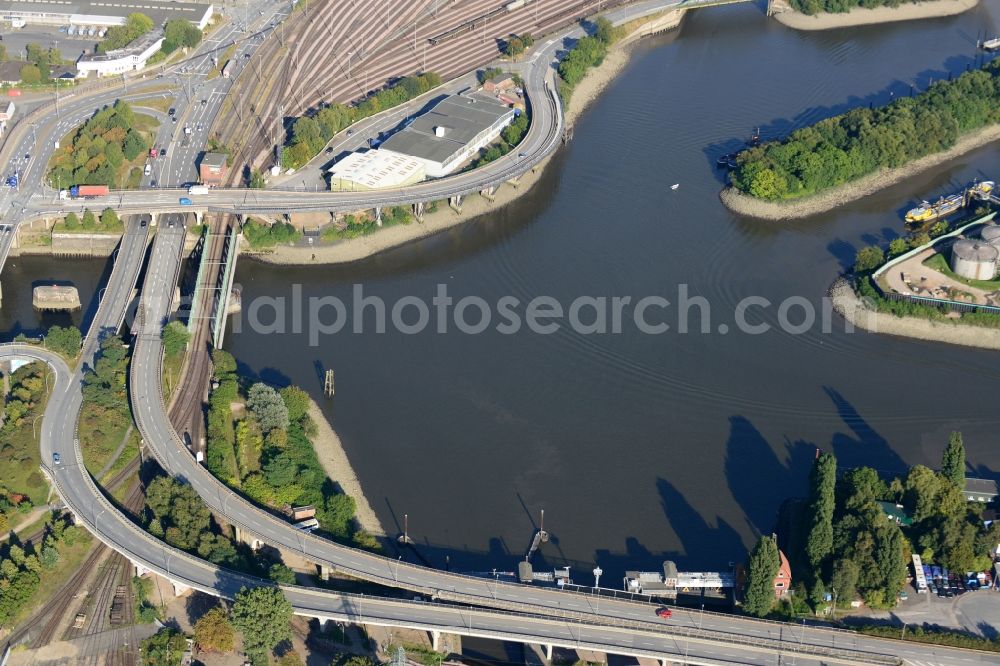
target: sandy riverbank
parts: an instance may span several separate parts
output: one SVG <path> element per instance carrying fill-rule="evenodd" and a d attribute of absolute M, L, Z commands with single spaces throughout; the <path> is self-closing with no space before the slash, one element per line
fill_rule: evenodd
<path fill-rule="evenodd" d="M 890 314 L 876 311 L 863 302 L 847 279 L 839 278 L 831 287 L 829 293 L 835 310 L 848 321 L 858 328 L 872 332 L 993 350 L 1000 350 L 1000 329 L 996 329 L 960 323 L 956 320 L 933 321 L 916 317 L 900 317 Z"/>
<path fill-rule="evenodd" d="M 385 228 L 367 236 L 330 245 L 304 246 L 280 246 L 266 253 L 247 252 L 247 256 L 269 263 L 280 264 L 333 264 L 357 261 L 390 249 L 434 235 L 470 221 L 481 215 L 495 211 L 529 191 L 537 182 L 550 161 L 550 156 L 520 177 L 516 185 L 507 182 L 496 191 L 493 202 L 479 195 L 466 196 L 460 214 L 445 204 L 439 204 L 436 211 L 425 214 L 424 221 Z M 592 69 L 576 87 L 565 113 L 567 125 L 571 125 L 628 63 L 632 44 L 647 33 L 643 26 L 653 26 L 657 32 L 674 27 L 680 23 L 683 13 L 671 12 L 664 15 L 650 17 L 634 28 L 627 37 L 614 45 L 601 65 Z"/>
<path fill-rule="evenodd" d="M 338 436 L 315 401 L 311 400 L 308 415 L 316 425 L 317 430 L 316 435 L 311 438 L 320 463 L 329 478 L 339 485 L 343 492 L 355 500 L 357 521 L 364 530 L 376 537 L 384 537 L 386 533 L 362 490 L 361 485 L 351 465 Z"/>
<path fill-rule="evenodd" d="M 810 197 L 784 202 L 767 202 L 744 194 L 731 187 L 727 187 L 720 192 L 720 199 L 731 210 L 741 215 L 770 220 L 782 220 L 803 218 L 828 211 L 871 194 L 1000 139 L 1000 123 L 964 135 L 950 150 L 926 156 L 897 169 L 885 169 Z"/>
<path fill-rule="evenodd" d="M 774 18 L 781 24 L 794 29 L 811 31 L 930 18 L 946 17 L 962 13 L 976 6 L 980 0 L 928 0 L 916 3 L 905 2 L 897 7 L 856 8 L 844 13 L 821 13 L 810 16 L 794 10 L 785 2 L 780 0 L 774 3 Z"/>

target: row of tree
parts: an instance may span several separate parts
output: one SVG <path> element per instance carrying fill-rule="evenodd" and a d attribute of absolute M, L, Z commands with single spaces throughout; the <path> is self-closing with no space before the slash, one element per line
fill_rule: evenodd
<path fill-rule="evenodd" d="M 108 27 L 104 40 L 97 45 L 97 52 L 102 53 L 122 48 L 152 30 L 154 26 L 153 20 L 147 15 L 140 13 L 132 13 L 127 16 L 125 25 Z"/>
<path fill-rule="evenodd" d="M 48 180 L 53 187 L 62 188 L 75 184 L 92 184 L 116 187 L 121 185 L 119 175 L 128 162 L 133 161 L 151 147 L 148 139 L 136 128 L 136 116 L 128 103 L 118 100 L 114 104 L 97 111 L 94 115 L 55 150 L 49 164 Z"/>
<path fill-rule="evenodd" d="M 60 517 L 48 523 L 45 537 L 39 546 L 29 543 L 22 545 L 15 540 L 10 543 L 0 551 L 0 627 L 10 628 L 13 621 L 24 608 L 28 607 L 33 596 L 38 590 L 45 572 L 54 570 L 60 565 L 60 548 L 64 546 L 72 546 L 80 535 L 78 527 L 66 525 Z"/>
<path fill-rule="evenodd" d="M 873 108 L 857 108 L 793 132 L 785 140 L 770 142 L 744 150 L 737 157 L 737 168 L 731 174 L 732 184 L 741 191 L 759 199 L 778 200 L 807 196 L 883 169 L 899 167 L 919 158 L 951 148 L 962 134 L 1000 121 L 1000 64 L 988 63 L 982 69 L 966 72 L 952 80 L 939 80 L 918 96 L 900 98 L 884 106 Z"/>
<path fill-rule="evenodd" d="M 285 244 L 293 242 L 301 236 L 301 232 L 290 223 L 278 221 L 272 224 L 261 222 L 251 218 L 244 225 L 242 231 L 250 246 L 255 249 L 269 248 L 281 244 Z"/>
<path fill-rule="evenodd" d="M 920 554 L 925 563 L 937 563 L 957 572 L 980 571 L 990 566 L 990 550 L 1000 542 L 1000 524 L 985 525 L 980 516 L 982 505 L 965 501 L 965 450 L 960 432 L 951 434 L 942 456 L 941 470 L 936 472 L 922 465 L 911 467 L 906 475 L 886 482 L 870 467 L 858 467 L 838 475 L 836 456 L 825 452 L 815 460 L 810 475 L 810 493 L 801 513 L 802 523 L 793 530 L 800 536 L 788 538 L 793 575 L 801 584 L 800 589 L 816 608 L 831 592 L 846 603 L 859 596 L 872 608 L 892 608 L 905 582 L 911 553 Z M 771 611 L 774 601 L 773 579 L 778 569 L 777 542 L 772 536 L 762 538 L 750 555 L 744 607 L 747 612 L 761 617 Z M 889 519 L 880 502 L 898 505 L 909 519 L 899 523 Z"/>
<path fill-rule="evenodd" d="M 510 124 L 501 131 L 501 140 L 481 149 L 477 160 L 474 165 L 476 167 L 500 158 L 510 152 L 520 143 L 527 131 L 530 123 L 527 113 L 519 113 Z"/>
<path fill-rule="evenodd" d="M 603 61 L 609 48 L 617 38 L 617 32 L 609 21 L 602 17 L 595 19 L 593 34 L 582 38 L 568 51 L 558 66 L 558 71 L 561 78 L 559 93 L 564 102 L 568 101 L 573 89 L 584 77 L 590 68 L 600 65 Z"/>
<path fill-rule="evenodd" d="M 277 646 L 291 639 L 292 606 L 280 589 L 273 587 L 242 588 L 235 596 L 231 609 L 221 605 L 211 608 L 195 622 L 193 639 L 199 650 L 224 654 L 233 652 L 236 630 L 242 635 L 243 647 L 253 666 L 267 666 L 270 661 L 269 657 Z M 155 635 L 143 641 L 141 651 L 143 664 L 179 666 L 186 647 L 185 637 L 174 628 L 166 627 Z M 302 664 L 301 659 L 289 650 L 277 663 L 282 666 L 286 664 Z M 293 659 L 283 658 L 291 654 Z"/>
<path fill-rule="evenodd" d="M 355 122 L 408 101 L 440 85 L 440 76 L 432 71 L 419 75 L 405 77 L 396 83 L 371 94 L 354 105 L 335 104 L 324 107 L 314 115 L 300 117 L 294 123 L 282 154 L 282 166 L 286 168 L 298 168 L 310 161 L 335 135 Z"/>
<path fill-rule="evenodd" d="M 51 68 L 62 63 L 61 53 L 55 48 L 46 48 L 36 43 L 28 43 L 25 48 L 26 64 L 21 67 L 20 74 L 21 83 L 27 85 L 51 82 Z M 4 50 L 3 56 L 0 60 L 4 60 L 6 55 Z"/>
<path fill-rule="evenodd" d="M 792 8 L 810 16 L 820 13 L 843 13 L 859 7 L 864 8 L 873 8 L 885 6 L 894 8 L 904 4 L 905 0 L 789 0 Z"/>
<path fill-rule="evenodd" d="M 105 208 L 101 213 L 100 217 L 95 216 L 89 209 L 85 209 L 81 219 L 75 212 L 69 212 L 64 219 L 64 226 L 66 231 L 75 231 L 79 230 L 93 232 L 119 232 L 123 230 L 123 224 L 115 210 L 111 208 Z"/>

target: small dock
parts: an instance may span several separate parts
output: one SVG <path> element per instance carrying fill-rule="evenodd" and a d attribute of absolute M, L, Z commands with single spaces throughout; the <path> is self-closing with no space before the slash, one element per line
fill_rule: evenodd
<path fill-rule="evenodd" d="M 82 306 L 78 291 L 75 287 L 69 286 L 50 285 L 35 287 L 33 293 L 32 303 L 35 310 L 44 311 L 73 311 L 80 310 Z"/>
<path fill-rule="evenodd" d="M 534 534 L 527 552 L 525 556 L 525 562 L 530 562 L 534 555 L 543 543 L 547 543 L 549 540 L 549 534 L 544 528 L 544 510 L 542 510 L 540 516 L 540 522 L 539 527 Z"/>

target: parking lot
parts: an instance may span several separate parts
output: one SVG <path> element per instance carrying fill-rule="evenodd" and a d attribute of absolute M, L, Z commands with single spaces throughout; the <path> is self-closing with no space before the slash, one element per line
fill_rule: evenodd
<path fill-rule="evenodd" d="M 77 36 L 71 37 L 65 33 L 61 33 L 56 26 L 50 27 L 31 25 L 21 29 L 5 30 L 2 36 L 2 42 L 10 59 L 24 59 L 27 43 L 34 43 L 47 48 L 53 47 L 58 48 L 63 59 L 74 63 L 84 51 L 92 51 L 100 39 L 97 35 L 91 36 Z"/>
<path fill-rule="evenodd" d="M 1000 592 L 991 588 L 973 589 L 966 583 L 964 590 L 960 582 L 956 587 L 939 585 L 925 593 L 917 593 L 913 585 L 909 584 L 904 587 L 905 600 L 901 600 L 897 607 L 890 611 L 860 610 L 854 620 L 870 619 L 888 621 L 899 626 L 929 625 L 964 630 L 992 639 L 1000 635 Z"/>

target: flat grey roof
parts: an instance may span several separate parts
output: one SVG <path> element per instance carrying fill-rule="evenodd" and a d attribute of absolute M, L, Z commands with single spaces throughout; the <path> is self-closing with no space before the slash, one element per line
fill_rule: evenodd
<path fill-rule="evenodd" d="M 996 481 L 988 479 L 970 478 L 965 478 L 965 491 L 986 494 L 998 495 L 998 486 Z"/>
<path fill-rule="evenodd" d="M 225 153 L 210 152 L 206 152 L 203 156 L 200 164 L 211 167 L 218 168 L 224 167 L 226 165 L 227 157 Z"/>
<path fill-rule="evenodd" d="M 133 13 L 141 13 L 150 17 L 156 25 L 161 25 L 170 19 L 183 18 L 193 22 L 200 22 L 212 3 L 176 2 L 164 0 L 38 0 L 0 0 L 0 13 L 15 15 L 19 12 L 58 14 L 104 17 L 125 17 Z"/>
<path fill-rule="evenodd" d="M 474 95 L 452 95 L 440 101 L 424 114 L 417 116 L 409 126 L 391 136 L 381 144 L 381 148 L 441 163 L 446 162 L 479 134 L 504 116 L 511 113 L 511 109 L 485 96 Z M 435 130 L 438 126 L 445 129 L 443 137 L 435 136 Z"/>

